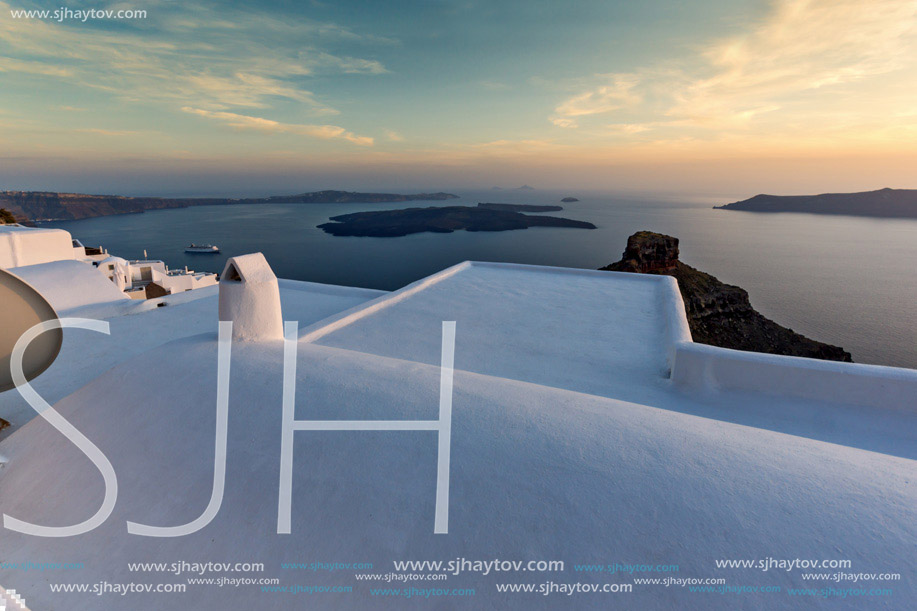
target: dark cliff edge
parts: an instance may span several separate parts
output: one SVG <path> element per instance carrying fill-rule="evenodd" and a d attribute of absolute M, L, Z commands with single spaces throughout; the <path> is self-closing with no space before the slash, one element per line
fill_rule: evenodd
<path fill-rule="evenodd" d="M 74 220 L 119 214 L 139 213 L 148 210 L 169 209 L 205 205 L 280 203 L 387 203 L 411 201 L 433 201 L 455 199 L 459 196 L 443 192 L 410 194 L 374 193 L 364 193 L 326 190 L 315 192 L 260 198 L 162 198 L 44 192 L 0 191 L 0 207 L 8 209 L 18 221 L 35 220 Z"/>
<path fill-rule="evenodd" d="M 673 237 L 647 231 L 642 231 L 630 236 L 622 260 L 602 268 L 602 270 L 667 275 L 675 277 L 684 301 L 690 329 L 695 342 L 732 349 L 845 362 L 852 362 L 851 355 L 842 348 L 808 338 L 776 323 L 756 311 L 750 303 L 748 294 L 743 288 L 723 283 L 713 276 L 689 266 L 679 261 L 679 240 Z"/>
<path fill-rule="evenodd" d="M 718 209 L 773 213 L 782 212 L 792 212 L 818 214 L 863 216 L 885 218 L 917 218 L 917 189 L 894 189 L 886 188 L 880 190 L 855 193 L 835 193 L 800 196 L 780 196 L 761 194 L 746 200 L 713 207 Z"/>

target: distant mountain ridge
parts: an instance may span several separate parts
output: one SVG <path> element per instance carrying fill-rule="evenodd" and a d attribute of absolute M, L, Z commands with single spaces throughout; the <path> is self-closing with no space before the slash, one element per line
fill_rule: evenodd
<path fill-rule="evenodd" d="M 511 211 L 520 212 L 545 212 L 562 211 L 564 207 L 553 205 L 539 205 L 519 204 L 497 203 L 478 203 L 477 207 L 495 210 Z"/>
<path fill-rule="evenodd" d="M 854 193 L 831 193 L 815 195 L 793 196 L 781 196 L 760 194 L 746 200 L 713 207 L 719 209 L 761 212 L 799 212 L 817 214 L 850 215 L 886 218 L 917 218 L 917 189 L 897 189 L 885 188 L 880 190 Z"/>
<path fill-rule="evenodd" d="M 0 191 L 0 208 L 7 208 L 19 221 L 36 220 L 76 220 L 101 216 L 144 212 L 148 210 L 180 208 L 203 205 L 253 204 L 268 203 L 385 203 L 415 201 L 435 201 L 459 198 L 458 196 L 444 192 L 411 194 L 367 193 L 329 190 L 298 194 L 257 198 L 173 198 L 135 197 L 48 192 Z"/>

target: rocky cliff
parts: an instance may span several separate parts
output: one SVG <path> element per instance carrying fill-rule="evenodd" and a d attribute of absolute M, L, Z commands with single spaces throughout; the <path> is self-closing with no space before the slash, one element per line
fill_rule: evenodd
<path fill-rule="evenodd" d="M 134 197 L 46 192 L 0 191 L 0 207 L 8 209 L 18 220 L 75 220 L 100 216 L 142 212 L 146 210 L 166 209 L 205 205 L 281 203 L 380 203 L 454 199 L 456 195 L 445 193 L 394 194 L 384 193 L 363 193 L 340 191 L 324 191 L 283 196 L 274 196 L 263 198 L 236 199 L 226 198 L 174 198 Z"/>
<path fill-rule="evenodd" d="M 442 192 L 410 194 L 376 193 L 349 192 L 345 191 L 326 190 L 322 191 L 283 196 L 273 196 L 268 198 L 239 200 L 239 203 L 269 203 L 273 202 L 292 203 L 384 203 L 418 201 L 438 201 L 458 198 L 457 195 Z"/>
<path fill-rule="evenodd" d="M 613 271 L 668 275 L 676 278 L 685 304 L 686 313 L 693 338 L 695 342 L 733 349 L 837 361 L 852 362 L 851 355 L 842 348 L 813 340 L 780 325 L 757 312 L 750 303 L 748 294 L 743 288 L 723 283 L 713 276 L 698 270 L 679 261 L 679 240 L 673 237 L 643 230 L 629 237 L 622 259 L 601 269 Z"/>
<path fill-rule="evenodd" d="M 75 220 L 99 216 L 142 212 L 146 210 L 184 207 L 196 205 L 231 203 L 227 200 L 207 199 L 186 199 L 140 198 L 118 196 L 44 192 L 2 191 L 0 195 L 0 207 L 6 208 L 19 220 Z"/>

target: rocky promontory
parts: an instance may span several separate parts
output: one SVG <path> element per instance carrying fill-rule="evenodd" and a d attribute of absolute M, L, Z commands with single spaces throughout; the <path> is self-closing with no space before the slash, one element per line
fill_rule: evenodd
<path fill-rule="evenodd" d="M 805 337 L 763 316 L 752 307 L 748 293 L 742 288 L 726 284 L 709 274 L 698 270 L 679 261 L 679 240 L 674 237 L 642 230 L 629 237 L 622 259 L 601 269 L 611 271 L 668 275 L 676 278 L 683 299 L 692 336 L 695 342 L 733 349 L 837 361 L 852 362 L 851 354 L 840 347 L 827 344 Z"/>
<path fill-rule="evenodd" d="M 760 194 L 746 200 L 713 207 L 719 209 L 774 213 L 781 212 L 798 212 L 816 214 L 847 215 L 886 218 L 917 218 L 917 189 L 894 189 L 886 188 L 880 190 L 855 193 L 832 193 L 816 195 L 790 196 L 781 196 Z"/>
<path fill-rule="evenodd" d="M 577 202 L 580 200 L 574 197 L 565 197 L 560 200 L 563 203 L 570 203 Z"/>

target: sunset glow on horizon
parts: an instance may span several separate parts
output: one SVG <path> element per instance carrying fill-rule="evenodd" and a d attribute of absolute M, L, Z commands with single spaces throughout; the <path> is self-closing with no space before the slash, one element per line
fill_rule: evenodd
<path fill-rule="evenodd" d="M 56 19 L 24 16 L 20 11 L 62 8 L 58 3 L 0 0 L 0 189 L 73 190 L 135 194 L 269 192 L 326 187 L 487 187 L 494 185 L 672 190 L 692 193 L 799 192 L 917 186 L 912 180 L 917 148 L 917 4 L 911 0 L 795 0 L 683 3 L 667 0 L 640 3 L 597 1 L 579 3 L 493 2 L 307 3 L 293 9 L 284 2 L 187 4 L 165 0 L 68 5 L 68 9 L 144 9 L 144 19 Z"/>

